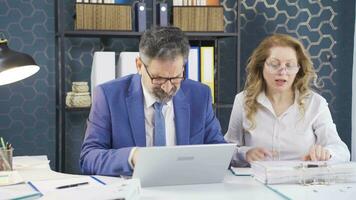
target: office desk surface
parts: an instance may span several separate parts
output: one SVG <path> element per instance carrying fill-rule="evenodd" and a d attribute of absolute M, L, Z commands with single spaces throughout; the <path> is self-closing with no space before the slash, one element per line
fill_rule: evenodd
<path fill-rule="evenodd" d="M 141 197 L 140 199 L 145 200 L 164 200 L 168 199 L 172 200 L 179 199 L 189 200 L 204 199 L 204 200 L 215 199 L 213 200 L 220 199 L 222 200 L 227 199 L 247 199 L 251 200 L 258 199 L 266 199 L 264 200 L 273 199 L 284 199 L 284 198 L 266 187 L 262 183 L 255 181 L 252 177 L 248 176 L 235 176 L 228 170 L 223 183 L 209 184 L 183 185 L 172 186 L 152 187 L 142 188 Z M 110 184 L 111 180 L 114 181 L 114 179 L 107 177 L 101 177 L 99 178 Z"/>
<path fill-rule="evenodd" d="M 339 199 L 353 199 L 356 195 L 356 183 L 344 184 L 319 185 L 314 186 L 290 185 L 273 185 L 267 186 L 255 180 L 250 176 L 236 176 L 227 170 L 223 183 L 209 184 L 185 185 L 172 186 L 154 187 L 142 188 L 140 196 L 142 200 L 159 200 L 168 199 L 172 200 L 179 199 L 189 200 L 204 199 L 204 200 L 215 199 L 223 200 L 228 199 L 246 199 L 251 200 L 258 199 L 262 199 L 266 200 L 271 199 L 329 199 Z M 82 175 L 75 175 L 59 173 L 50 170 L 48 162 L 46 162 L 46 157 L 20 157 L 14 159 L 15 168 L 19 166 L 18 171 L 24 179 L 26 181 L 49 181 L 55 179 L 69 179 Z M 96 176 L 101 180 L 108 184 L 112 184 L 123 179 L 114 177 Z"/>

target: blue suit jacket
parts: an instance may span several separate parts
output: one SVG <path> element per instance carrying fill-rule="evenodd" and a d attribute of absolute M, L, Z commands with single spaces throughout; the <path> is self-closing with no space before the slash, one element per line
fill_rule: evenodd
<path fill-rule="evenodd" d="M 94 93 L 94 100 L 87 124 L 86 135 L 82 147 L 80 158 L 80 164 L 83 173 L 114 176 L 123 175 L 132 175 L 132 170 L 128 162 L 130 150 L 135 146 L 142 147 L 146 146 L 145 125 L 144 118 L 144 100 L 140 75 L 136 74 L 111 81 L 97 87 Z M 213 111 L 210 90 L 206 85 L 187 79 L 182 82 L 181 87 L 173 98 L 175 119 L 176 137 L 177 145 L 200 144 L 221 143 L 225 143 L 221 130 L 220 125 Z"/>

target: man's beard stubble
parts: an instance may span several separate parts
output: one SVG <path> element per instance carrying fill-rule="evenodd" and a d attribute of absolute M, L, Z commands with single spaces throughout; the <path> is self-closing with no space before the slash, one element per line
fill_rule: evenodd
<path fill-rule="evenodd" d="M 165 92 L 161 87 L 157 87 L 153 88 L 153 91 L 152 92 L 155 97 L 161 102 L 163 103 L 167 103 L 169 101 L 174 97 L 177 92 L 178 91 L 177 86 L 173 85 L 173 86 L 170 92 L 168 93 Z"/>

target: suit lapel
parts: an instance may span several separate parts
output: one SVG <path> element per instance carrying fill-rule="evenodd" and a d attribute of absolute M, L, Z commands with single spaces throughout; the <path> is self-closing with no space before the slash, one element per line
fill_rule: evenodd
<path fill-rule="evenodd" d="M 131 83 L 129 87 L 129 93 L 127 97 L 126 98 L 126 102 L 128 113 L 130 123 L 133 136 L 135 143 L 136 146 L 146 146 L 145 121 L 144 123 L 145 118 L 144 113 L 143 93 L 142 90 L 141 79 L 139 75 L 137 75 L 137 74 L 133 76 Z"/>
<path fill-rule="evenodd" d="M 180 89 L 174 97 L 173 99 L 174 105 L 175 124 L 176 132 L 177 145 L 185 145 L 189 144 L 190 128 L 190 106 L 185 97 L 184 92 Z"/>

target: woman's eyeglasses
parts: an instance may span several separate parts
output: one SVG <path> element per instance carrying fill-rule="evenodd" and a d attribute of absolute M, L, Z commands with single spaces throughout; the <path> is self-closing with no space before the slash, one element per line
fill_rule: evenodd
<path fill-rule="evenodd" d="M 277 74 L 283 69 L 285 69 L 287 74 L 295 74 L 299 72 L 300 67 L 297 63 L 289 62 L 285 63 L 283 67 L 282 64 L 280 61 L 276 60 L 272 60 L 270 61 L 265 61 L 265 63 L 268 68 L 269 72 L 273 74 Z"/>

